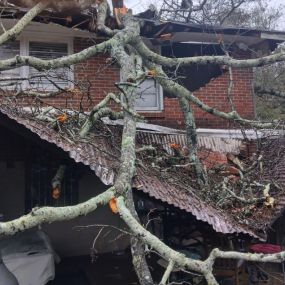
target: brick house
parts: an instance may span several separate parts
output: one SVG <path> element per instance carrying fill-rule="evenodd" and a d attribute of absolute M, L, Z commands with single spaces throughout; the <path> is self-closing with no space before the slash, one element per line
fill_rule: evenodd
<path fill-rule="evenodd" d="M 118 154 L 115 148 L 110 148 L 110 140 L 105 136 L 99 137 L 94 135 L 94 145 L 89 145 L 83 142 L 72 142 L 67 134 L 60 134 L 48 124 L 38 121 L 25 112 L 25 108 L 1 102 L 0 107 L 0 165 L 1 182 L 5 193 L 1 193 L 0 212 L 6 221 L 16 218 L 37 206 L 50 205 L 54 206 L 69 205 L 83 202 L 106 189 L 114 181 Z M 170 182 L 177 178 L 175 173 L 168 180 L 154 173 L 146 173 L 145 169 L 138 167 L 138 178 L 134 183 L 134 187 L 137 191 L 136 205 L 143 219 L 151 209 L 156 208 L 169 225 L 168 230 L 176 224 L 172 219 L 172 214 L 181 217 L 186 217 L 188 227 L 199 233 L 203 243 L 215 246 L 215 242 L 229 236 L 245 236 L 262 240 L 266 240 L 266 231 L 284 209 L 284 198 L 270 216 L 265 211 L 247 219 L 243 224 L 236 220 L 236 213 L 222 211 L 190 192 L 186 193 L 178 180 L 176 187 Z M 217 55 L 224 54 L 219 43 L 222 36 L 223 44 L 228 47 L 234 56 L 240 58 L 250 58 L 270 53 L 285 37 L 285 33 L 238 28 L 205 27 L 200 25 L 185 25 L 177 23 L 157 23 L 150 19 L 145 19 L 145 25 L 141 28 L 146 44 L 163 55 L 172 56 Z M 0 58 L 4 59 L 19 54 L 36 56 L 42 58 L 54 58 L 80 51 L 94 43 L 105 39 L 88 30 L 90 16 L 83 14 L 74 14 L 68 21 L 61 15 L 51 15 L 37 18 L 35 22 L 31 23 L 17 39 L 0 47 Z M 43 99 L 42 103 L 67 109 L 89 111 L 91 106 L 101 101 L 108 92 L 116 92 L 115 82 L 120 80 L 120 69 L 114 64 L 110 63 L 107 55 L 100 55 L 90 59 L 67 70 L 57 70 L 55 74 L 51 72 L 40 80 L 32 81 L 23 80 L 18 87 L 25 89 L 41 88 L 47 91 L 55 90 L 48 78 L 53 79 L 59 87 L 73 91 L 52 99 Z M 94 275 L 94 268 L 89 261 L 90 248 L 98 231 L 91 227 L 83 231 L 74 231 L 73 227 L 93 225 L 95 219 L 98 224 L 107 224 L 118 228 L 123 227 L 122 221 L 105 207 L 92 214 L 61 224 L 43 225 L 42 229 L 48 235 L 55 250 L 71 269 L 60 268 L 60 272 L 67 270 L 68 276 L 72 276 L 72 270 L 84 271 L 89 279 L 82 284 L 97 284 Z M 137 108 L 148 120 L 150 124 L 138 124 L 138 141 L 142 144 L 157 144 L 165 147 L 165 151 L 171 153 L 168 144 L 173 141 L 186 144 L 185 134 L 179 129 L 183 127 L 183 121 L 177 100 L 164 92 L 150 79 L 141 84 L 142 95 L 137 100 Z M 198 127 L 199 147 L 208 150 L 205 160 L 207 165 L 219 161 L 223 164 L 228 163 L 227 154 L 239 155 L 243 148 L 242 135 L 239 131 L 227 130 L 231 125 L 194 107 Z M 230 109 L 228 97 L 229 72 L 223 67 L 211 65 L 203 67 L 196 66 L 178 71 L 178 77 L 197 97 L 209 105 L 225 111 Z M 234 87 L 232 93 L 233 102 L 240 115 L 246 118 L 255 118 L 253 83 L 253 69 L 233 69 Z M 94 255 L 110 252 L 122 253 L 129 245 L 127 236 L 117 239 L 117 231 L 111 229 L 107 238 L 99 239 Z M 51 197 L 49 183 L 56 170 L 63 162 L 68 166 L 62 197 L 55 202 Z M 37 72 L 31 68 L 24 67 L 6 72 L 0 76 L 19 76 L 24 78 Z M 78 82 L 82 84 L 88 83 L 88 97 L 74 91 Z M 167 234 L 160 230 L 161 224 L 154 223 L 152 231 L 162 238 L 167 239 Z M 6 29 L 15 23 L 14 19 L 4 19 L 3 23 Z M 20 16 L 23 11 L 12 7 L 14 17 Z M 49 267 L 47 281 L 55 276 L 52 267 Z M 256 139 L 256 133 L 249 130 L 247 134 L 249 139 Z M 255 218 L 259 221 L 258 227 L 251 223 Z M 109 126 L 120 133 L 120 126 Z M 48 261 L 54 260 L 53 254 L 49 252 Z M 209 240 L 208 235 L 215 237 L 213 244 Z M 5 97 L 5 91 L 1 95 Z"/>
<path fill-rule="evenodd" d="M 220 45 L 221 40 L 235 58 L 251 58 L 268 54 L 275 49 L 278 44 L 284 41 L 284 33 L 230 27 L 232 28 L 210 27 L 200 25 L 173 23 L 159 23 L 145 19 L 145 24 L 142 30 L 142 34 L 145 38 L 146 43 L 154 50 L 164 55 L 182 57 L 200 55 L 222 55 L 223 51 Z M 45 16 L 44 21 L 50 24 L 43 24 L 43 19 L 39 18 L 25 29 L 16 41 L 5 44 L 0 50 L 2 58 L 8 58 L 17 54 L 32 55 L 42 58 L 54 58 L 80 51 L 94 43 L 104 40 L 88 31 L 88 15 L 84 18 L 73 15 L 71 23 L 57 19 L 56 15 L 51 15 L 49 19 Z M 46 102 L 58 106 L 78 109 L 80 105 L 88 110 L 91 100 L 94 105 L 104 98 L 105 94 L 109 92 L 116 92 L 115 82 L 120 80 L 120 71 L 117 66 L 106 62 L 107 58 L 105 55 L 99 55 L 80 64 L 75 65 L 72 70 L 66 71 L 62 79 L 57 82 L 63 88 L 74 88 L 73 80 L 85 83 L 88 79 L 89 89 L 89 96 L 84 98 L 79 94 L 66 95 Z M 230 111 L 228 94 L 229 73 L 225 68 L 213 65 L 199 67 L 195 66 L 177 69 L 179 80 L 202 101 L 222 111 Z M 160 87 L 155 85 L 154 80 L 148 79 L 141 85 L 142 97 L 137 100 L 137 109 L 152 123 L 173 127 L 181 127 L 183 121 L 177 100 L 164 92 Z M 255 118 L 253 83 L 253 69 L 233 69 L 233 76 L 234 86 L 231 94 L 235 108 L 244 118 Z M 194 107 L 197 125 L 201 128 L 229 128 L 230 124 Z M 40 82 L 29 82 L 25 81 L 21 83 L 21 88 L 33 88 L 40 87 L 47 90 L 52 87 L 49 81 L 41 78 Z M 36 72 L 26 66 L 15 70 L 4 72 L 4 75 L 11 74 L 26 77 Z M 11 27 L 15 21 L 11 19 L 3 19 L 5 28 Z M 171 35 L 169 39 L 165 39 L 164 35 Z M 76 29 L 68 28 L 75 25 Z M 51 79 L 54 74 L 50 74 Z"/>

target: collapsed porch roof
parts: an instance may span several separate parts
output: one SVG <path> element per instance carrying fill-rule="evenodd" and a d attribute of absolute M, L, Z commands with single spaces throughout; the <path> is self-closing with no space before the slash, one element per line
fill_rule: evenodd
<path fill-rule="evenodd" d="M 208 223 L 218 232 L 226 234 L 240 233 L 247 234 L 260 239 L 265 239 L 265 231 L 275 219 L 280 216 L 285 206 L 285 197 L 280 197 L 274 211 L 261 216 L 259 222 L 263 224 L 263 231 L 257 231 L 245 223 L 240 223 L 227 211 L 215 207 L 202 199 L 195 194 L 195 191 L 190 184 L 187 190 L 179 184 L 175 186 L 154 173 L 144 171 L 143 167 L 138 167 L 137 172 L 137 177 L 134 182 L 134 188 L 144 192 L 150 196 L 193 214 L 197 219 Z M 17 126 L 35 134 L 42 140 L 55 145 L 67 153 L 74 161 L 82 163 L 90 167 L 101 180 L 104 184 L 109 185 L 113 183 L 116 176 L 116 170 L 119 164 L 119 156 L 118 151 L 111 147 L 106 137 L 93 136 L 92 144 L 83 140 L 72 140 L 68 134 L 60 133 L 50 126 L 48 122 L 40 121 L 27 112 L 22 108 L 5 104 L 0 104 L 0 124 L 7 125 L 9 122 Z M 158 127 L 151 130 L 146 131 L 146 124 L 138 127 L 138 139 L 146 143 L 154 142 L 163 145 L 170 142 L 174 139 L 181 143 L 185 142 L 186 138 L 183 132 L 171 129 Z M 232 138 L 206 137 L 200 136 L 199 141 L 200 146 L 210 149 L 220 148 L 223 141 L 224 146 L 228 145 L 227 152 L 235 153 L 242 146 L 240 141 Z M 175 176 L 179 176 L 178 172 Z"/>

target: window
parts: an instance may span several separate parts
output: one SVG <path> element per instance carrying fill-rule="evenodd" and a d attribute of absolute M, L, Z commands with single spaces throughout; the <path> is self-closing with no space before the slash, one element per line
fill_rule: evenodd
<path fill-rule="evenodd" d="M 28 55 L 43 59 L 54 59 L 62 57 L 72 53 L 72 41 L 66 40 L 60 42 L 58 38 L 55 39 L 41 40 L 35 37 L 30 37 L 26 38 L 23 38 L 18 41 L 8 42 L 0 46 L 0 59 L 6 59 L 14 57 L 19 54 L 23 55 Z M 26 89 L 38 89 L 44 91 L 50 91 L 55 90 L 58 88 L 68 88 L 72 86 L 72 80 L 73 76 L 71 68 L 61 68 L 54 70 L 49 70 L 42 72 L 40 72 L 31 67 L 24 66 L 24 67 L 14 69 L 0 73 L 0 77 L 22 77 L 26 78 L 33 77 L 35 78 L 18 83 L 19 87 Z"/>
<path fill-rule="evenodd" d="M 20 54 L 20 42 L 18 41 L 9 41 L 0 46 L 0 59 L 7 59 L 15 57 L 15 56 Z M 14 69 L 3 71 L 0 72 L 0 77 L 3 78 L 17 78 L 21 76 L 21 70 L 20 68 L 16 68 Z M 8 87 L 14 88 L 12 87 L 14 86 L 9 84 L 13 81 L 4 81 L 6 82 L 1 82 L 1 86 L 9 88 Z"/>
<path fill-rule="evenodd" d="M 163 105 L 162 96 L 162 89 L 160 85 L 156 83 L 156 81 L 152 79 L 147 79 L 141 83 L 140 86 L 139 95 L 137 99 L 136 100 L 136 104 L 135 106 L 137 110 L 142 111 L 157 111 L 162 110 Z"/>
<path fill-rule="evenodd" d="M 141 83 L 139 87 L 138 96 L 136 99 L 135 105 L 135 109 L 138 111 L 159 111 L 163 110 L 163 94 L 161 86 L 153 79 L 148 78 Z"/>
<path fill-rule="evenodd" d="M 57 86 L 63 89 L 69 86 L 69 77 L 70 72 L 69 72 L 68 68 L 61 68 L 44 72 L 39 72 L 35 69 L 29 66 L 29 73 L 30 77 L 33 76 L 41 76 L 30 80 L 29 84 L 31 88 L 39 89 L 46 89 L 51 90 L 56 89 Z M 35 57 L 42 59 L 54 59 L 62 57 L 68 55 L 68 43 L 54 43 L 46 42 L 30 41 L 29 44 L 29 55 Z"/>
<path fill-rule="evenodd" d="M 28 211 L 37 206 L 67 206 L 77 204 L 79 199 L 78 184 L 78 177 L 79 169 L 76 164 L 68 159 L 65 160 L 61 159 L 59 153 L 50 152 L 44 149 L 34 146 L 29 156 L 29 159 L 26 163 L 26 210 Z M 58 199 L 54 199 L 52 193 L 52 185 L 51 183 L 60 165 L 66 165 L 66 169 L 61 184 L 61 193 Z"/>

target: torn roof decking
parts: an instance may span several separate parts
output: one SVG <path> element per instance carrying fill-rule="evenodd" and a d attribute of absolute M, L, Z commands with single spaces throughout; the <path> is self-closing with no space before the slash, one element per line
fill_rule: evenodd
<path fill-rule="evenodd" d="M 219 41 L 222 39 L 225 44 L 239 43 L 243 43 L 248 46 L 255 47 L 260 46 L 266 52 L 274 51 L 278 44 L 285 41 L 285 31 L 264 30 L 247 27 L 229 26 L 217 26 L 205 24 L 199 24 L 170 21 L 164 21 L 164 22 L 154 19 L 144 18 L 142 19 L 143 13 L 136 16 L 144 22 L 142 29 L 142 35 L 150 40 L 155 45 L 163 45 L 171 43 L 183 43 L 196 44 L 194 43 L 204 44 L 219 45 Z M 163 35 L 169 35 L 165 41 Z"/>
<path fill-rule="evenodd" d="M 214 34 L 235 35 L 246 36 L 250 36 L 262 38 L 266 39 L 267 37 L 273 39 L 273 38 L 280 41 L 285 41 L 285 32 L 276 30 L 264 30 L 256 28 L 247 27 L 229 26 L 217 26 L 206 24 L 182 23 L 184 22 L 168 21 L 162 22 L 157 20 L 147 19 L 141 19 L 152 24 L 154 28 L 151 32 L 158 36 L 163 33 L 174 31 L 179 32 L 188 32 L 190 31 L 198 33 L 205 32 Z"/>
<path fill-rule="evenodd" d="M 2 115 L 1 123 L 5 126 L 5 121 L 13 121 L 34 133 L 42 140 L 55 145 L 67 153 L 74 161 L 82 163 L 90 167 L 105 185 L 110 185 L 114 182 L 116 175 L 116 168 L 119 164 L 118 152 L 112 148 L 109 147 L 110 143 L 102 141 L 102 138 L 94 137 L 92 144 L 85 142 L 74 142 L 64 135 L 57 132 L 47 123 L 36 120 L 29 114 L 10 106 L 2 104 L 0 107 L 0 112 Z M 254 237 L 261 239 L 265 238 L 264 232 L 258 232 L 246 225 L 238 223 L 229 212 L 216 208 L 204 201 L 196 195 L 194 190 L 189 184 L 189 191 L 185 191 L 182 187 L 175 187 L 167 182 L 161 177 L 154 173 L 146 173 L 143 168 L 138 167 L 137 171 L 138 175 L 134 183 L 134 187 L 139 186 L 137 191 L 143 191 L 152 197 L 162 201 L 193 214 L 197 219 L 208 223 L 218 232 L 226 234 L 239 233 L 248 234 Z M 185 135 L 179 131 L 170 134 L 151 131 L 148 132 L 144 129 L 138 129 L 138 137 L 146 138 L 151 141 L 161 142 L 166 139 L 166 141 L 171 140 L 171 135 L 180 140 L 181 144 L 185 139 Z M 217 148 L 217 145 L 213 144 L 216 138 L 212 138 L 212 143 L 209 142 L 210 138 L 206 141 L 199 139 L 199 143 L 204 147 L 213 148 Z M 274 211 L 274 216 L 279 216 L 285 207 L 285 197 Z M 272 213 L 266 220 L 262 221 L 264 226 L 269 226 L 272 219 Z M 240 146 L 233 143 L 227 151 L 234 151 Z M 232 139 L 227 141 L 222 137 L 220 141 L 230 145 L 230 141 L 238 141 Z M 215 142 L 219 145 L 219 139 Z"/>

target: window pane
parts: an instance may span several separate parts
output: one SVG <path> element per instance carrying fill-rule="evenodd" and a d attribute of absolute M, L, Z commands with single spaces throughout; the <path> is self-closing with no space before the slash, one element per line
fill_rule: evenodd
<path fill-rule="evenodd" d="M 15 56 L 20 54 L 20 42 L 18 41 L 10 41 L 5 43 L 0 46 L 0 59 L 9 59 L 15 57 Z M 20 77 L 20 68 L 10 69 L 12 70 L 1 71 L 0 74 L 0 78 L 14 77 L 15 78 Z M 13 88 L 18 85 L 20 84 L 20 82 L 12 81 L 7 81 L 3 82 L 2 80 L 1 85 L 1 87 Z M 9 84 L 13 82 L 15 85 L 13 86 Z M 5 86 L 8 84 L 10 86 Z"/>
<path fill-rule="evenodd" d="M 67 43 L 54 43 L 36 42 L 30 42 L 29 45 L 30 51 L 30 55 L 36 57 L 43 59 L 53 59 L 58 58 L 64 56 L 66 56 L 68 52 L 68 47 Z"/>
<path fill-rule="evenodd" d="M 44 72 L 39 72 L 35 69 L 30 67 L 30 76 L 37 75 L 43 75 L 40 77 L 35 78 L 30 81 L 30 87 L 37 89 L 41 89 L 56 90 L 56 86 L 49 81 L 53 82 L 61 88 L 65 88 L 69 86 L 69 82 L 68 82 L 70 71 L 68 68 L 61 68 Z M 68 55 L 68 43 L 57 43 L 35 42 L 29 42 L 29 55 L 42 59 L 54 59 L 62 57 Z"/>
<path fill-rule="evenodd" d="M 136 99 L 136 109 L 140 110 L 141 109 L 158 110 L 160 107 L 160 100 L 159 87 L 155 82 L 155 81 L 151 79 L 147 79 L 140 85 L 139 98 Z"/>

